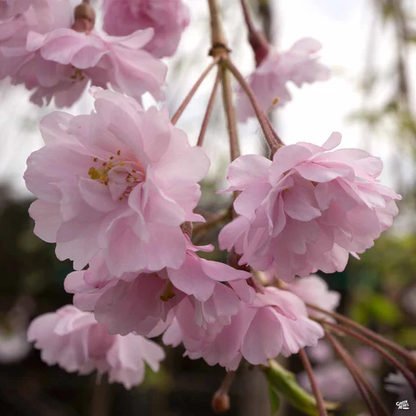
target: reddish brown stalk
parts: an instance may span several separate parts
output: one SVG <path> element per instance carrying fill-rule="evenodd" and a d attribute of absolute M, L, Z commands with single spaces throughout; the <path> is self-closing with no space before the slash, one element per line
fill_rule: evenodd
<path fill-rule="evenodd" d="M 318 387 L 313 371 L 311 364 L 304 350 L 305 349 L 300 349 L 299 354 L 306 372 L 308 375 L 311 385 L 317 404 L 319 413 L 320 416 L 327 416 L 327 413 L 323 399 Z"/>
<path fill-rule="evenodd" d="M 206 110 L 206 112 L 202 123 L 198 140 L 197 145 L 198 146 L 202 146 L 208 125 L 212 112 L 216 95 L 220 81 L 221 81 L 221 69 L 219 66 L 217 73 L 217 74 L 212 91 Z"/>
<path fill-rule="evenodd" d="M 361 379 L 357 373 L 356 369 L 353 364 L 354 364 L 345 353 L 345 351 L 333 336 L 328 332 L 326 332 L 326 336 L 329 341 L 332 345 L 334 349 L 343 361 L 353 378 L 360 393 L 366 404 L 366 405 L 372 416 L 379 416 L 376 411 L 375 406 L 370 400 L 368 391 L 366 391 Z"/>
<path fill-rule="evenodd" d="M 230 408 L 229 390 L 233 381 L 236 373 L 232 371 L 227 373 L 220 387 L 214 395 L 212 402 L 212 407 L 215 413 L 223 413 L 227 412 Z"/>
<path fill-rule="evenodd" d="M 244 16 L 248 31 L 248 39 L 251 46 L 255 54 L 256 64 L 258 67 L 265 58 L 266 58 L 269 52 L 270 46 L 266 38 L 262 32 L 256 29 L 254 25 L 247 5 L 245 0 L 241 0 L 241 4 Z"/>
<path fill-rule="evenodd" d="M 266 116 L 267 121 L 269 125 L 271 131 L 276 141 L 282 146 L 284 146 L 284 144 L 282 140 L 280 138 L 275 131 L 271 122 L 269 118 Z"/>
<path fill-rule="evenodd" d="M 244 90 L 246 92 L 255 112 L 260 124 L 267 142 L 269 146 L 272 151 L 278 147 L 279 145 L 274 136 L 270 127 L 267 117 L 261 108 L 259 103 L 256 98 L 254 93 L 250 86 L 247 82 L 244 77 L 231 61 L 228 59 L 224 59 L 224 63 L 234 76 Z"/>
<path fill-rule="evenodd" d="M 223 99 L 225 112 L 227 120 L 227 126 L 229 135 L 230 143 L 230 157 L 232 161 L 240 156 L 240 151 L 238 137 L 236 116 L 234 107 L 233 102 L 232 93 L 232 89 L 229 75 L 226 68 L 222 65 L 221 70 L 222 83 L 223 91 Z"/>
<path fill-rule="evenodd" d="M 326 336 L 332 345 L 337 353 L 344 362 L 351 374 L 355 373 L 355 375 L 366 391 L 368 395 L 368 397 L 372 399 L 372 404 L 376 411 L 377 411 L 376 416 L 389 416 L 389 412 L 379 398 L 371 385 L 362 373 L 359 367 L 357 366 L 352 357 L 342 344 L 331 334 L 326 331 Z"/>
<path fill-rule="evenodd" d="M 193 229 L 195 233 L 196 233 L 200 232 L 204 230 L 208 230 L 224 221 L 229 220 L 227 221 L 231 220 L 232 215 L 230 209 L 227 209 L 224 213 L 220 214 L 204 223 L 199 223 L 195 225 Z"/>
<path fill-rule="evenodd" d="M 357 339 L 371 347 L 381 355 L 395 367 L 405 376 L 415 393 L 416 395 L 416 380 L 412 372 L 408 370 L 405 366 L 389 353 L 371 340 L 365 337 L 361 334 L 347 327 L 322 320 L 320 321 L 323 325 L 334 329 L 351 336 Z"/>
<path fill-rule="evenodd" d="M 211 63 L 201 75 L 189 92 L 180 106 L 176 112 L 173 116 L 171 120 L 172 124 L 176 124 L 178 120 L 198 89 L 206 77 L 219 61 L 221 58 L 220 56 L 216 56 Z"/>
<path fill-rule="evenodd" d="M 367 328 L 340 314 L 326 310 L 311 304 L 307 304 L 308 307 L 315 310 L 332 317 L 348 326 L 349 326 L 364 334 L 368 337 L 372 339 L 387 348 L 393 351 L 407 360 L 411 361 L 413 358 L 407 350 Z"/>

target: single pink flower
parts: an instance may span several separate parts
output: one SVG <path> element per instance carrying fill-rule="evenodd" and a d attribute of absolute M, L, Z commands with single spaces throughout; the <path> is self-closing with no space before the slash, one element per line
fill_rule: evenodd
<path fill-rule="evenodd" d="M 234 209 L 240 215 L 221 231 L 219 238 L 221 248 L 231 250 L 232 246 L 241 255 L 240 264 L 248 264 L 257 270 L 265 271 L 270 270 L 288 283 L 297 275 L 304 277 L 319 270 L 329 273 L 345 270 L 349 254 L 361 253 L 372 246 L 381 233 L 389 228 L 398 212 L 394 199 L 402 198 L 390 189 L 378 183 L 377 179 L 382 169 L 382 161 L 364 151 L 356 149 L 343 149 L 332 151 L 341 141 L 340 133 L 334 133 L 322 147 L 303 142 L 280 148 L 275 154 L 272 161 L 258 155 L 248 155 L 237 158 L 229 167 L 228 176 L 231 186 L 227 191 L 237 190 L 242 191 L 234 203 Z"/>
<path fill-rule="evenodd" d="M 154 29 L 154 35 L 152 39 L 144 48 L 153 55 L 159 58 L 173 55 L 176 50 L 181 38 L 182 33 L 189 23 L 189 14 L 188 7 L 180 0 L 104 0 L 104 29 L 108 34 L 116 36 L 125 36 L 130 34 L 139 29 L 145 29 L 150 28 Z"/>
<path fill-rule="evenodd" d="M 88 374 L 96 370 L 99 374 L 108 373 L 110 383 L 115 382 L 121 382 L 128 389 L 142 382 L 144 375 L 146 362 L 155 371 L 159 371 L 159 363 L 165 356 L 163 349 L 155 343 L 141 336 L 131 334 L 124 337 L 116 335 L 110 335 L 107 331 L 106 327 L 96 322 L 92 314 L 83 312 L 71 305 L 66 305 L 55 312 L 42 315 L 36 318 L 31 324 L 28 330 L 28 340 L 35 342 L 35 347 L 41 351 L 42 360 L 49 365 L 57 364 L 68 372 L 79 372 L 79 374 Z"/>
<path fill-rule="evenodd" d="M 278 106 L 282 106 L 292 99 L 286 84 L 290 81 L 300 88 L 303 83 L 310 83 L 328 80 L 330 76 L 330 70 L 326 67 L 318 62 L 318 58 L 316 54 L 321 48 L 320 43 L 311 38 L 305 38 L 298 41 L 288 50 L 282 53 L 278 53 L 270 47 L 268 55 L 249 77 L 248 81 L 256 96 L 263 111 L 268 112 Z M 253 108 L 245 92 L 239 86 L 238 90 L 237 111 L 239 120 L 244 121 L 255 115 Z"/>
<path fill-rule="evenodd" d="M 257 293 L 255 300 L 251 303 L 240 302 L 238 312 L 231 317 L 231 323 L 227 325 L 221 325 L 217 322 L 205 327 L 197 327 L 190 317 L 193 313 L 193 305 L 186 298 L 177 308 L 174 320 L 165 333 L 163 339 L 165 344 L 177 346 L 182 341 L 186 349 L 186 354 L 192 359 L 202 358 L 210 365 L 218 364 L 230 370 L 236 370 L 242 357 L 252 364 L 256 365 L 260 364 L 267 365 L 267 360 L 274 358 L 280 354 L 287 356 L 298 352 L 300 348 L 307 346 L 315 346 L 324 333 L 321 326 L 308 318 L 306 307 L 302 301 L 292 293 L 272 287 L 268 287 L 261 293 Z"/>
<path fill-rule="evenodd" d="M 169 268 L 153 273 L 125 273 L 118 279 L 108 272 L 102 257 L 96 256 L 91 263 L 89 269 L 72 273 L 65 279 L 65 288 L 67 292 L 74 293 L 74 305 L 81 309 L 94 312 L 97 321 L 107 326 L 110 333 L 124 335 L 133 332 L 143 335 L 157 332 L 157 328 L 165 328 L 170 322 L 172 309 L 188 296 L 195 309 L 191 317 L 196 325 L 205 327 L 216 322 L 225 325 L 231 323 L 231 316 L 237 313 L 240 301 L 250 302 L 254 296 L 254 291 L 245 281 L 251 276 L 247 272 L 235 269 L 225 264 L 200 258 L 194 251 L 198 250 L 211 251 L 210 247 L 194 247 L 187 238 L 188 249 L 183 264 L 177 269 Z M 227 286 L 220 282 L 228 282 Z"/>
<path fill-rule="evenodd" d="M 82 269 L 97 253 L 101 253 L 111 274 L 118 277 L 128 272 L 157 271 L 167 267 L 178 268 L 185 259 L 187 241 L 180 227 L 184 221 L 202 221 L 202 217 L 192 212 L 200 198 L 200 188 L 197 182 L 203 178 L 209 168 L 209 161 L 201 147 L 191 147 L 184 132 L 174 127 L 170 122 L 166 109 L 160 110 L 153 107 L 145 111 L 134 99 L 95 87 L 91 92 L 95 99 L 95 110 L 92 114 L 74 117 L 65 113 L 55 112 L 45 117 L 41 122 L 41 130 L 46 146 L 29 156 L 25 178 L 28 189 L 39 199 L 32 204 L 29 212 L 35 223 L 35 233 L 46 242 L 57 242 L 56 252 L 59 259 L 72 259 L 76 270 Z"/>

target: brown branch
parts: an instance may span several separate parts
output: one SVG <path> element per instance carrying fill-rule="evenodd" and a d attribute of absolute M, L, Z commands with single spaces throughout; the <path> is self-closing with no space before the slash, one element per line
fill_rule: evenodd
<path fill-rule="evenodd" d="M 318 387 L 312 368 L 311 364 L 304 350 L 305 349 L 300 349 L 299 354 L 306 372 L 308 375 L 315 398 L 317 403 L 319 414 L 321 416 L 327 416 L 327 413 L 323 399 Z"/>
<path fill-rule="evenodd" d="M 326 336 L 329 341 L 332 345 L 334 349 L 343 361 L 353 378 L 360 393 L 366 404 L 366 405 L 372 416 L 378 416 L 374 404 L 370 400 L 368 393 L 365 389 L 361 381 L 361 380 L 351 362 L 344 353 L 342 347 L 338 344 L 336 339 L 328 332 L 326 332 Z"/>
<path fill-rule="evenodd" d="M 208 125 L 212 112 L 216 95 L 220 81 L 221 81 L 221 69 L 219 66 L 217 73 L 217 74 L 212 91 L 208 104 L 204 118 L 202 123 L 198 140 L 197 145 L 198 146 L 202 146 Z"/>
<path fill-rule="evenodd" d="M 189 103 L 199 87 L 202 83 L 206 77 L 214 67 L 220 60 L 220 56 L 216 56 L 211 63 L 201 75 L 189 92 L 180 106 L 176 112 L 173 116 L 171 120 L 172 124 L 176 124 L 178 120 Z"/>
<path fill-rule="evenodd" d="M 364 334 L 368 337 L 376 341 L 380 344 L 389 349 L 395 352 L 407 360 L 411 361 L 414 359 L 411 355 L 407 350 L 400 346 L 369 329 L 346 317 L 340 314 L 326 310 L 311 304 L 307 304 L 308 307 L 331 317 L 347 325 Z"/>
<path fill-rule="evenodd" d="M 213 47 L 220 45 L 226 45 L 226 41 L 221 21 L 220 16 L 219 6 L 217 0 L 208 0 L 210 15 L 211 37 Z"/>

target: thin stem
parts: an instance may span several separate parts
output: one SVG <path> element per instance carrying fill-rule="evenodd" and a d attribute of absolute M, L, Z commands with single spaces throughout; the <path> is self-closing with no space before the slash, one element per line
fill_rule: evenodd
<path fill-rule="evenodd" d="M 200 232 L 204 230 L 208 230 L 218 224 L 224 221 L 229 220 L 230 220 L 232 216 L 231 213 L 231 209 L 227 209 L 227 210 L 211 219 L 207 220 L 207 222 L 194 225 L 193 229 L 195 233 L 196 233 Z"/>
<path fill-rule="evenodd" d="M 178 120 L 189 103 L 199 87 L 210 72 L 219 61 L 221 58 L 220 56 L 216 56 L 211 63 L 201 75 L 189 92 L 180 106 L 176 112 L 173 116 L 171 120 L 172 124 L 176 124 Z"/>
<path fill-rule="evenodd" d="M 251 46 L 254 52 L 256 61 L 256 66 L 259 66 L 267 56 L 269 53 L 270 46 L 264 34 L 260 31 L 256 29 L 254 25 L 247 5 L 245 0 L 241 0 L 241 4 L 243 11 L 245 21 L 247 26 L 248 32 L 248 39 Z"/>
<path fill-rule="evenodd" d="M 381 347 L 371 340 L 365 337 L 359 333 L 347 327 L 322 320 L 320 321 L 323 325 L 334 329 L 349 335 L 357 339 L 366 344 L 375 350 L 394 366 L 400 371 L 401 371 L 406 378 L 416 394 L 416 380 L 411 371 L 410 371 L 401 363 L 394 357 Z"/>
<path fill-rule="evenodd" d="M 266 116 L 267 121 L 271 131 L 276 141 L 282 146 L 284 145 L 283 141 L 279 137 L 274 129 L 270 119 Z"/>
<path fill-rule="evenodd" d="M 326 336 L 329 341 L 332 345 L 334 349 L 343 361 L 353 378 L 359 391 L 365 402 L 367 407 L 370 412 L 372 416 L 378 416 L 375 408 L 374 404 L 370 401 L 369 394 L 365 389 L 360 378 L 357 373 L 356 369 L 351 361 L 347 356 L 345 352 L 341 346 L 333 336 L 328 332 L 326 332 Z"/>
<path fill-rule="evenodd" d="M 227 412 L 230 408 L 230 403 L 229 390 L 235 376 L 235 370 L 227 373 L 220 387 L 214 395 L 212 402 L 212 407 L 215 413 L 223 413 Z"/>
<path fill-rule="evenodd" d="M 212 112 L 216 95 L 220 81 L 221 81 L 221 69 L 219 66 L 217 73 L 217 74 L 212 91 L 208 104 L 204 118 L 202 123 L 200 132 L 197 144 L 197 146 L 202 146 L 208 125 Z"/>
<path fill-rule="evenodd" d="M 232 383 L 235 377 L 236 372 L 234 371 L 229 371 L 224 378 L 221 385 L 219 390 L 228 393 Z"/>
<path fill-rule="evenodd" d="M 376 414 L 378 415 L 389 416 L 389 413 L 382 402 L 379 398 L 371 385 L 362 373 L 359 367 L 357 366 L 352 357 L 342 344 L 333 336 L 329 332 L 325 332 L 326 336 L 334 348 L 337 353 L 344 362 L 351 374 L 355 373 L 360 382 L 367 392 L 368 396 L 373 399 L 373 405 L 381 412 Z"/>
<path fill-rule="evenodd" d="M 312 388 L 312 390 L 316 399 L 319 413 L 320 416 L 327 416 L 327 411 L 326 411 L 323 399 L 318 387 L 316 380 L 314 376 L 311 364 L 304 350 L 305 349 L 300 349 L 299 353 L 304 367 L 308 375 Z"/>
<path fill-rule="evenodd" d="M 223 94 L 223 99 L 225 112 L 227 120 L 227 125 L 230 142 L 230 156 L 232 161 L 239 157 L 240 155 L 239 143 L 237 129 L 237 124 L 235 112 L 232 95 L 232 89 L 229 75 L 227 69 L 223 66 L 221 66 L 221 74 Z"/>
<path fill-rule="evenodd" d="M 245 21 L 249 32 L 250 33 L 256 32 L 256 29 L 251 18 L 250 11 L 249 13 L 248 7 L 245 0 L 240 0 L 244 16 Z"/>
<path fill-rule="evenodd" d="M 308 307 L 315 310 L 332 317 L 341 322 L 361 332 L 370 338 L 376 341 L 385 347 L 395 352 L 407 360 L 413 360 L 413 358 L 407 350 L 367 328 L 340 314 L 326 310 L 311 304 L 307 304 Z"/>
<path fill-rule="evenodd" d="M 235 66 L 229 59 L 224 59 L 224 63 L 234 76 L 244 90 L 246 92 L 255 112 L 260 124 L 267 142 L 272 152 L 278 145 L 271 130 L 270 126 L 268 122 L 267 117 L 263 111 L 253 91 L 248 83 L 240 72 Z"/>

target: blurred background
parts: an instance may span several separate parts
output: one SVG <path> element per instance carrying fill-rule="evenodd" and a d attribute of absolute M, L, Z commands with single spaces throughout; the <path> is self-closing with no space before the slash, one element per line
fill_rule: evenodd
<path fill-rule="evenodd" d="M 313 37 L 322 43 L 322 62 L 331 68 L 333 75 L 331 81 L 293 88 L 293 101 L 273 114 L 276 130 L 286 144 L 304 140 L 321 145 L 334 130 L 343 132 L 343 147 L 360 147 L 383 159 L 385 166 L 381 180 L 403 195 L 395 225 L 358 261 L 352 258 L 345 272 L 324 277 L 332 289 L 342 293 L 341 312 L 406 347 L 416 349 L 416 186 L 415 182 L 416 136 L 416 2 L 412 0 L 250 0 L 255 20 L 278 50 L 285 50 L 302 37 Z M 28 155 L 43 145 L 37 126 L 42 116 L 54 110 L 53 105 L 40 109 L 29 102 L 29 93 L 20 86 L 10 86 L 8 80 L 0 82 L 0 271 L 0 415 L 27 416 L 89 415 L 98 416 L 123 415 L 178 416 L 211 415 L 210 402 L 224 375 L 224 370 L 182 357 L 182 349 L 167 349 L 168 356 L 159 373 L 154 374 L 148 369 L 145 383 L 129 392 L 119 385 L 107 385 L 105 378 L 97 385 L 95 375 L 81 377 L 41 363 L 38 352 L 26 341 L 26 328 L 32 318 L 71 302 L 62 285 L 65 276 L 72 271 L 70 262 L 60 262 L 54 256 L 54 246 L 43 242 L 33 234 L 33 223 L 26 212 L 33 198 L 25 188 L 22 177 Z M 169 66 L 167 107 L 172 114 L 208 63 L 209 29 L 207 4 L 200 0 L 187 0 L 191 14 L 191 25 L 184 33 L 179 49 L 174 58 L 167 60 Z M 354 416 L 366 411 L 351 377 L 333 355 L 328 345 L 323 343 L 309 352 L 325 399 L 344 401 L 336 415 Z M 229 199 L 215 195 L 215 191 L 224 187 L 229 154 L 222 104 L 219 95 L 204 146 L 213 163 L 208 177 L 203 183 L 203 196 L 199 210 L 209 213 L 228 205 Z M 232 416 L 263 416 L 271 414 L 266 381 L 260 371 L 243 366 L 231 390 Z M 246 41 L 245 28 L 238 0 L 220 0 L 233 58 L 243 73 L 248 74 L 254 67 L 253 55 Z M 366 348 L 346 340 L 350 351 L 388 404 L 393 414 L 396 401 L 410 398 L 385 385 L 384 379 L 393 369 Z M 213 74 L 204 83 L 178 123 L 195 144 L 213 81 Z M 263 152 L 265 149 L 257 121 L 238 125 L 243 153 Z M 69 111 L 73 114 L 89 113 L 92 108 L 92 99 L 87 95 Z M 284 363 L 305 383 L 302 367 L 296 357 Z M 297 411 L 282 402 L 279 415 L 298 415 Z M 205 236 L 203 242 L 215 238 L 215 231 Z M 225 255 L 217 250 L 212 256 L 219 260 Z"/>

